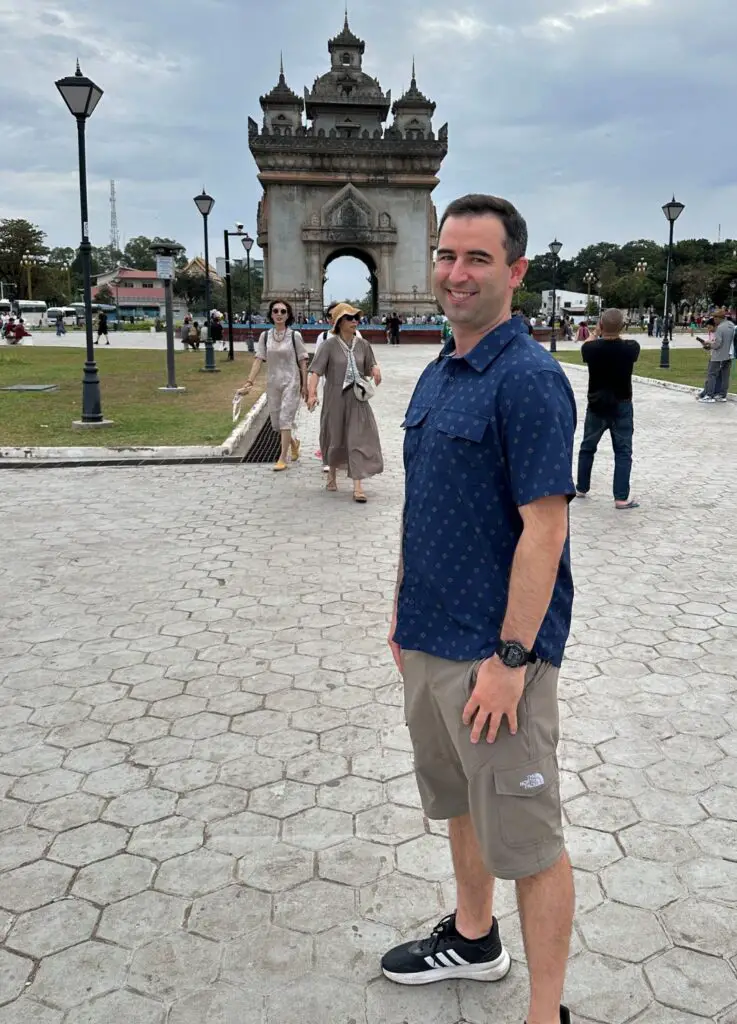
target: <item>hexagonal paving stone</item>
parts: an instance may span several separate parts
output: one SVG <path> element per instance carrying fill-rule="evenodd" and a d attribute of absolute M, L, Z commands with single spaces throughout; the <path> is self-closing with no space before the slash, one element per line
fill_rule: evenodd
<path fill-rule="evenodd" d="M 105 993 L 124 987 L 128 954 L 125 950 L 92 940 L 45 958 L 42 962 L 34 981 L 29 990 L 29 994 L 54 1006 L 65 1008 L 70 1008 Z"/>
<path fill-rule="evenodd" d="M 665 906 L 683 894 L 683 888 L 677 878 L 673 867 L 667 864 L 643 860 L 630 856 L 604 869 L 601 876 L 604 887 L 609 897 L 621 903 L 655 911 Z"/>
<path fill-rule="evenodd" d="M 734 788 L 726 786 L 716 786 L 701 794 L 699 799 L 702 806 L 711 816 L 731 821 L 737 822 L 737 795 Z"/>
<path fill-rule="evenodd" d="M 315 787 L 287 780 L 276 782 L 253 791 L 250 798 L 249 806 L 251 810 L 279 818 L 285 818 L 314 805 L 316 798 Z"/>
<path fill-rule="evenodd" d="M 689 891 L 694 895 L 721 900 L 732 903 L 737 903 L 737 862 L 703 856 L 678 866 L 677 871 L 680 878 Z"/>
<path fill-rule="evenodd" d="M 103 816 L 104 820 L 132 826 L 148 823 L 168 817 L 174 812 L 177 800 L 176 794 L 166 790 L 154 787 L 150 787 L 144 790 L 135 791 L 113 799 L 105 811 Z"/>
<path fill-rule="evenodd" d="M 207 849 L 200 849 L 184 855 L 170 859 L 161 868 L 157 876 L 155 885 L 158 890 L 189 897 L 194 897 L 215 891 L 231 882 L 234 874 L 235 862 L 232 857 Z"/>
<path fill-rule="evenodd" d="M 0 834 L 0 871 L 11 869 L 36 860 L 42 856 L 51 839 L 48 833 L 29 827 L 19 827 Z"/>
<path fill-rule="evenodd" d="M 368 750 L 374 750 L 377 746 L 376 730 L 364 728 L 353 725 L 345 725 L 323 733 L 320 737 L 320 749 L 348 757 L 352 757 Z"/>
<path fill-rule="evenodd" d="M 589 871 L 597 871 L 621 858 L 622 854 L 613 836 L 605 832 L 573 826 L 565 830 L 567 847 L 573 867 Z"/>
<path fill-rule="evenodd" d="M 202 739 L 222 733 L 227 731 L 229 723 L 228 718 L 224 715 L 207 712 L 200 713 L 180 719 L 172 725 L 171 734 L 176 737 L 192 739 Z"/>
<path fill-rule="evenodd" d="M 395 872 L 361 889 L 360 894 L 360 903 L 361 915 L 373 921 L 395 927 L 404 933 L 435 917 L 440 917 L 443 909 L 437 887 L 432 883 Z"/>
<path fill-rule="evenodd" d="M 390 848 L 353 838 L 346 842 L 320 853 L 318 860 L 320 877 L 352 886 L 362 886 L 374 881 L 383 875 L 389 874 L 394 868 L 394 854 Z"/>
<path fill-rule="evenodd" d="M 129 973 L 129 984 L 137 990 L 160 999 L 171 1001 L 209 986 L 215 982 L 218 971 L 220 952 L 218 945 L 200 937 L 185 933 L 174 934 L 156 939 L 135 951 Z"/>
<path fill-rule="evenodd" d="M 74 874 L 71 868 L 42 859 L 0 875 L 0 906 L 8 910 L 20 913 L 43 905 L 64 895 Z"/>
<path fill-rule="evenodd" d="M 598 752 L 602 760 L 607 763 L 618 764 L 627 767 L 643 769 L 655 764 L 663 759 L 663 754 L 656 743 L 643 739 L 638 739 L 631 737 L 619 737 L 606 742 L 598 747 Z"/>
<path fill-rule="evenodd" d="M 569 962 L 566 983 L 566 999 L 573 1012 L 587 1018 L 619 1024 L 629 1020 L 649 1005 L 651 998 L 640 969 L 617 960 L 591 953 L 585 953 Z"/>
<path fill-rule="evenodd" d="M 187 792 L 211 785 L 216 779 L 218 770 L 216 765 L 208 761 L 196 758 L 191 758 L 183 761 L 172 763 L 156 769 L 153 780 L 155 785 L 181 793 Z"/>
<path fill-rule="evenodd" d="M 204 837 L 204 824 L 183 817 L 171 816 L 135 828 L 128 845 L 128 852 L 157 860 L 164 861 L 172 857 L 183 855 L 202 846 Z"/>
<path fill-rule="evenodd" d="M 394 750 L 389 751 L 362 753 L 352 759 L 352 775 L 382 781 L 387 781 L 409 773 L 413 768 L 413 758 L 409 752 Z"/>
<path fill-rule="evenodd" d="M 264 1024 L 264 999 L 261 995 L 254 997 L 250 991 L 221 983 L 217 983 L 213 986 L 177 1001 L 170 1011 L 169 1024 L 237 1024 Z"/>
<path fill-rule="evenodd" d="M 247 795 L 241 790 L 231 786 L 219 785 L 210 785 L 180 798 L 177 807 L 178 814 L 201 821 L 210 822 L 239 813 L 244 810 L 248 801 Z"/>
<path fill-rule="evenodd" d="M 63 1015 L 62 1011 L 48 1008 L 24 995 L 19 999 L 8 1005 L 0 1007 L 0 1024 L 61 1024 Z"/>
<path fill-rule="evenodd" d="M 641 822 L 620 833 L 620 841 L 624 846 L 626 853 L 643 859 L 675 863 L 686 860 L 696 855 L 698 851 L 696 845 L 682 831 L 649 822 Z"/>
<path fill-rule="evenodd" d="M 278 780 L 282 777 L 283 771 L 281 764 L 276 760 L 255 754 L 251 754 L 225 763 L 218 769 L 218 780 L 223 784 L 249 790 Z"/>
<path fill-rule="evenodd" d="M 62 899 L 21 915 L 16 920 L 5 942 L 8 948 L 38 959 L 60 951 L 90 938 L 98 918 L 99 911 L 88 903 L 78 899 Z"/>
<path fill-rule="evenodd" d="M 37 806 L 30 819 L 30 823 L 34 826 L 56 832 L 76 827 L 95 820 L 99 817 L 104 804 L 102 799 L 85 793 L 74 793 Z"/>
<path fill-rule="evenodd" d="M 381 783 L 351 775 L 325 783 L 319 787 L 317 797 L 318 803 L 322 806 L 353 813 L 357 813 L 379 805 L 384 801 L 384 792 Z"/>
<path fill-rule="evenodd" d="M 232 733 L 216 735 L 203 740 L 194 741 L 192 755 L 219 764 L 242 758 L 255 750 L 255 741 L 249 737 Z"/>
<path fill-rule="evenodd" d="M 302 1024 L 306 1021 L 319 1021 L 323 1024 L 366 1024 L 365 999 L 363 988 L 348 982 L 313 974 L 306 978 L 300 978 L 283 987 L 279 986 L 267 996 L 266 1002 L 268 1019 L 281 1024 Z"/>
<path fill-rule="evenodd" d="M 154 875 L 155 865 L 149 860 L 128 854 L 121 854 L 87 866 L 81 869 L 74 884 L 72 892 L 76 895 L 102 905 L 113 903 L 140 892 L 149 886 Z"/>
<path fill-rule="evenodd" d="M 13 784 L 9 791 L 9 795 L 15 799 L 35 803 L 43 802 L 76 792 L 84 778 L 78 773 L 62 768 L 56 768 L 19 779 Z"/>
<path fill-rule="evenodd" d="M 57 837 L 51 847 L 48 855 L 50 859 L 78 867 L 111 857 L 125 848 L 129 834 L 126 828 L 95 822 L 65 832 Z"/>
<path fill-rule="evenodd" d="M 16 999 L 23 991 L 28 978 L 33 970 L 33 962 L 25 957 L 19 956 L 0 948 L 0 998 L 5 1002 Z"/>
<path fill-rule="evenodd" d="M 274 711 L 262 710 L 256 710 L 233 718 L 232 727 L 234 732 L 254 737 L 267 736 L 283 727 L 285 719 L 283 714 Z"/>
<path fill-rule="evenodd" d="M 144 788 L 147 784 L 150 774 L 148 770 L 127 764 L 119 764 L 91 773 L 85 780 L 82 787 L 86 792 L 108 798 L 113 798 L 128 792 Z"/>
<path fill-rule="evenodd" d="M 260 997 L 264 997 L 278 986 L 282 986 L 292 979 L 307 973 L 311 968 L 312 941 L 310 936 L 278 927 L 270 926 L 259 932 L 257 944 L 253 940 L 253 935 L 225 944 L 221 974 L 222 980 L 239 986 L 247 978 L 249 998 L 252 1003 Z"/>
<path fill-rule="evenodd" d="M 298 813 L 284 822 L 282 830 L 283 839 L 293 845 L 316 851 L 325 849 L 351 838 L 353 834 L 353 822 L 350 814 L 321 807 L 315 807 Z"/>
<path fill-rule="evenodd" d="M 356 835 L 372 841 L 394 845 L 424 834 L 424 819 L 422 813 L 418 810 L 387 803 L 358 814 L 356 818 Z"/>
<path fill-rule="evenodd" d="M 353 891 L 346 887 L 330 882 L 318 880 L 308 882 L 286 892 L 277 894 L 274 898 L 274 924 L 311 934 L 322 932 L 353 917 L 355 913 L 355 901 Z"/>
<path fill-rule="evenodd" d="M 389 802 L 420 809 L 422 805 L 415 775 L 411 773 L 392 780 L 386 783 L 386 791 Z M 582 791 L 583 785 L 578 781 L 578 777 L 574 776 Z M 560 773 L 564 776 L 570 773 Z"/>
<path fill-rule="evenodd" d="M 113 992 L 77 1009 L 72 1010 L 66 1019 L 66 1024 L 128 1024 L 163 1024 L 165 1009 L 161 1004 L 129 991 Z"/>
<path fill-rule="evenodd" d="M 257 928 L 261 929 L 269 923 L 271 900 L 269 896 L 243 885 L 232 885 L 215 893 L 209 894 L 196 900 L 193 904 L 188 923 L 188 930 L 220 942 L 235 939 Z"/>
<path fill-rule="evenodd" d="M 292 888 L 312 878 L 314 870 L 314 853 L 269 839 L 264 839 L 250 850 L 248 854 L 238 861 L 237 876 L 239 881 L 258 889 L 274 892 Z M 327 856 L 334 851 L 329 850 L 322 856 Z M 334 850 L 341 849 L 335 846 Z"/>
<path fill-rule="evenodd" d="M 600 906 L 578 920 L 578 926 L 589 949 L 621 960 L 637 963 L 668 947 L 669 942 L 654 914 L 641 909 L 610 902 Z"/>
<path fill-rule="evenodd" d="M 737 954 L 737 935 L 734 928 L 735 910 L 716 903 L 706 902 L 700 899 L 686 898 L 666 908 L 662 916 L 663 922 L 675 944 L 715 956 L 730 957 Z"/>
<path fill-rule="evenodd" d="M 737 1000 L 737 980 L 724 961 L 690 950 L 675 948 L 663 954 L 645 966 L 645 972 L 657 999 L 671 1006 L 701 1015 L 712 1017 Z"/>
<path fill-rule="evenodd" d="M 608 832 L 615 832 L 638 821 L 640 817 L 629 801 L 615 797 L 611 797 L 600 794 L 585 794 L 571 801 L 566 804 L 566 813 L 571 824 Z"/>
<path fill-rule="evenodd" d="M 679 794 L 675 800 L 672 792 L 662 790 L 650 789 L 635 797 L 633 802 L 641 818 L 645 820 L 666 825 L 682 826 L 695 824 L 707 816 L 696 797 L 686 794 Z"/>
<path fill-rule="evenodd" d="M 319 751 L 312 751 L 297 757 L 288 763 L 286 773 L 288 778 L 295 781 L 317 785 L 333 781 L 348 775 L 348 760 L 340 755 Z"/>
<path fill-rule="evenodd" d="M 340 925 L 316 937 L 315 944 L 317 969 L 322 974 L 363 984 L 381 976 L 381 956 L 400 941 L 400 935 L 396 929 L 365 920 L 358 920 Z"/>
<path fill-rule="evenodd" d="M 424 835 L 399 846 L 396 851 L 397 863 L 399 870 L 416 877 L 433 881 L 442 881 L 453 875 L 453 869 L 448 842 L 443 837 Z"/>
<path fill-rule="evenodd" d="M 125 947 L 136 948 L 159 936 L 178 932 L 182 925 L 188 905 L 185 900 L 148 889 L 104 909 L 98 929 L 98 937 Z"/>
<path fill-rule="evenodd" d="M 163 736 L 136 745 L 130 755 L 132 763 L 146 767 L 156 767 L 188 758 L 192 751 L 192 741 L 180 739 L 170 736 Z"/>

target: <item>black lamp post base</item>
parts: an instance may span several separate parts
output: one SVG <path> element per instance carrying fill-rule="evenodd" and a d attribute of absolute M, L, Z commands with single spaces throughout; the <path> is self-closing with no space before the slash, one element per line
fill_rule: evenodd
<path fill-rule="evenodd" d="M 669 369 L 670 367 L 670 347 L 668 341 L 663 341 L 660 354 L 660 368 Z"/>
<path fill-rule="evenodd" d="M 212 341 L 208 340 L 205 343 L 205 365 L 201 368 L 201 372 L 220 372 L 217 367 L 215 362 L 214 345 Z"/>
<path fill-rule="evenodd" d="M 186 387 L 182 386 L 161 386 L 157 389 L 161 392 L 167 392 L 178 393 L 186 391 Z"/>
<path fill-rule="evenodd" d="M 76 429 L 96 428 L 111 427 L 115 425 L 115 421 L 103 419 L 98 421 L 87 421 L 81 420 L 77 421 L 73 421 L 72 426 Z"/>
<path fill-rule="evenodd" d="M 557 340 L 554 332 L 553 334 L 552 332 L 550 340 L 550 347 L 549 351 L 552 353 L 557 353 Z"/>

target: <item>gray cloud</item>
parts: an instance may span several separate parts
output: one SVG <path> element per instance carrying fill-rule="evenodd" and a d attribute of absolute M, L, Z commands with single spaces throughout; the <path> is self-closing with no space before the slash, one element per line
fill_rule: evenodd
<path fill-rule="evenodd" d="M 452 9 L 436 0 L 356 0 L 350 6 L 351 25 L 366 41 L 365 67 L 397 96 L 408 85 L 412 56 L 416 55 L 419 86 L 437 102 L 436 124 L 450 123 L 450 149 L 435 196 L 438 207 L 464 191 L 483 190 L 508 195 L 528 218 L 533 253 L 556 235 L 565 242 L 564 256 L 591 242 L 646 236 L 664 239 L 667 227 L 659 207 L 675 192 L 687 207 L 677 229 L 681 236 L 737 236 L 732 120 L 735 71 L 732 42 L 737 29 L 735 0 L 517 0 L 514 5 L 467 4 Z M 217 200 L 211 221 L 215 254 L 221 229 L 241 219 L 254 234 L 259 187 L 247 143 L 246 118 L 260 116 L 258 97 L 275 83 L 282 49 L 288 82 L 298 93 L 328 68 L 327 40 L 341 28 L 342 0 L 307 5 L 301 0 L 274 0 L 268 5 L 216 0 L 204 6 L 191 0 L 128 0 L 125 6 L 86 0 L 0 0 L 0 55 L 7 89 L 0 118 L 0 216 L 27 216 L 45 228 L 51 244 L 75 243 L 78 234 L 75 128 L 54 87 L 54 79 L 73 71 L 75 58 L 106 92 L 88 127 L 91 227 L 97 245 L 108 239 L 108 178 L 118 180 L 120 227 L 126 236 L 158 233 L 177 236 L 193 253 L 202 251 L 201 221 L 191 200 L 204 183 Z M 337 294 L 361 294 L 366 272 L 336 262 L 330 281 Z"/>

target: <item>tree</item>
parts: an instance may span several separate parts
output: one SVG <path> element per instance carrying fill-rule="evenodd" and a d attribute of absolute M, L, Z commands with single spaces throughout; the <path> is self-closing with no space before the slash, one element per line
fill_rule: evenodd
<path fill-rule="evenodd" d="M 246 268 L 239 266 L 233 267 L 231 263 L 231 286 L 234 310 L 247 310 L 249 294 L 248 279 L 248 272 Z M 260 306 L 263 287 L 263 277 L 251 268 L 250 285 L 251 310 L 257 310 Z"/>
<path fill-rule="evenodd" d="M 46 235 L 39 227 L 24 219 L 0 219 L 0 277 L 10 292 L 16 296 L 25 295 L 27 290 L 26 272 L 21 266 L 22 257 L 27 253 L 38 256 L 46 257 L 49 251 L 45 243 Z"/>
<path fill-rule="evenodd" d="M 154 270 L 156 265 L 154 256 L 150 250 L 152 240 L 145 236 L 136 236 L 128 241 L 123 252 L 123 264 L 127 267 L 140 270 Z"/>
<path fill-rule="evenodd" d="M 116 303 L 115 297 L 109 285 L 105 284 L 97 289 L 95 302 L 108 305 L 115 305 Z"/>
<path fill-rule="evenodd" d="M 542 296 L 540 292 L 532 291 L 522 288 L 518 288 L 514 293 L 512 303 L 513 308 L 521 307 L 526 316 L 531 317 L 538 315 L 542 306 Z"/>
<path fill-rule="evenodd" d="M 109 273 L 115 270 L 124 263 L 124 255 L 118 250 L 113 249 L 109 246 L 93 247 L 93 256 L 97 269 L 97 274 L 102 274 Z"/>

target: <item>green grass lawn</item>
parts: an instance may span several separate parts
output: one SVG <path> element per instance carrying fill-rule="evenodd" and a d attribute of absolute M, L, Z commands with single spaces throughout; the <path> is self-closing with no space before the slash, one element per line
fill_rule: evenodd
<path fill-rule="evenodd" d="M 699 350 L 670 348 L 670 369 L 661 369 L 659 365 L 660 357 L 660 350 L 642 350 L 634 371 L 636 375 L 703 388 L 707 370 L 708 354 Z M 560 361 L 571 363 L 582 364 L 580 351 L 569 351 L 555 354 Z M 733 374 L 730 383 L 730 392 L 737 393 L 737 375 Z"/>
<path fill-rule="evenodd" d="M 15 384 L 58 384 L 59 391 L 47 393 L 21 393 L 0 391 L 0 445 L 89 446 L 215 445 L 223 441 L 233 429 L 231 404 L 235 388 L 244 382 L 251 365 L 251 355 L 238 353 L 234 362 L 228 362 L 224 353 L 215 355 L 220 373 L 208 374 L 199 372 L 204 363 L 204 346 L 197 352 L 176 351 L 176 383 L 188 389 L 182 393 L 164 393 L 157 389 L 167 383 L 166 352 L 96 348 L 104 417 L 113 420 L 115 426 L 88 430 L 72 428 L 72 422 L 81 416 L 81 382 L 85 354 L 83 349 L 26 347 L 0 349 L 0 387 Z M 258 397 L 266 381 L 264 370 L 248 398 L 244 398 L 243 415 Z"/>

